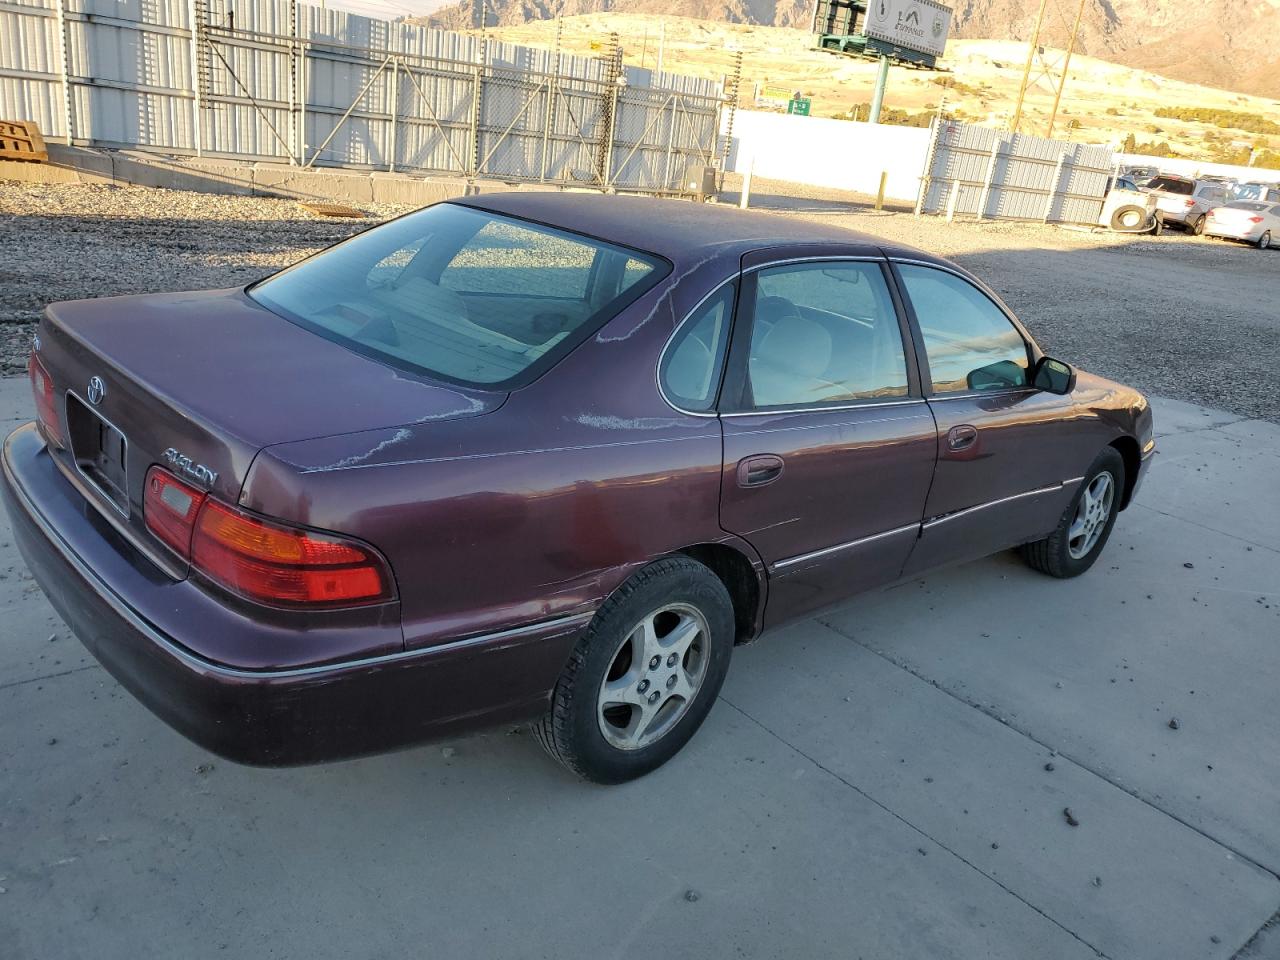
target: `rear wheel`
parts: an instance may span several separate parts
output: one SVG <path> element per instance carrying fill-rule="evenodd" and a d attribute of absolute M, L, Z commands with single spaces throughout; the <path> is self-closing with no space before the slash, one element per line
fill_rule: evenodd
<path fill-rule="evenodd" d="M 1196 236 L 1202 235 L 1205 227 L 1206 220 L 1206 216 L 1202 214 L 1198 217 L 1188 229 L 1189 232 Z"/>
<path fill-rule="evenodd" d="M 549 709 L 533 730 L 550 755 L 583 778 L 600 783 L 620 783 L 652 771 L 677 753 L 704 721 L 723 683 L 734 643 L 734 617 L 731 599 L 721 580 L 705 566 L 687 557 L 672 557 L 649 565 L 624 584 L 601 608 L 578 642 L 555 688 Z"/>
<path fill-rule="evenodd" d="M 1090 568 L 1103 550 L 1113 528 L 1125 481 L 1124 460 L 1114 448 L 1107 447 L 1097 457 L 1082 481 L 1079 489 L 1054 530 L 1047 538 L 1021 546 L 1022 556 L 1031 567 L 1050 576 L 1068 578 L 1080 575 Z"/>
<path fill-rule="evenodd" d="M 1265 231 L 1256 243 L 1259 250 L 1266 250 L 1270 248 L 1272 240 L 1270 231 Z"/>

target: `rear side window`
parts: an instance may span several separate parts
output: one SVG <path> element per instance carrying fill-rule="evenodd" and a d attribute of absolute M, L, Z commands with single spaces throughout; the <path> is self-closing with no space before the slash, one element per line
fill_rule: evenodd
<path fill-rule="evenodd" d="M 248 294 L 267 309 L 356 351 L 404 368 L 468 386 L 510 388 L 531 381 L 664 276 L 670 267 L 660 258 L 568 232 L 446 202 L 382 225 L 303 262 L 251 288 Z"/>
<path fill-rule="evenodd" d="M 710 410 L 714 406 L 725 355 L 736 286 L 727 283 L 695 311 L 682 326 L 665 352 L 660 369 L 660 377 L 664 391 L 670 400 L 683 409 L 698 412 Z"/>
<path fill-rule="evenodd" d="M 903 264 L 898 268 L 920 326 L 935 394 L 1010 389 L 1026 386 L 1029 357 L 1026 342 L 998 306 L 979 289 L 960 277 L 939 269 Z"/>
<path fill-rule="evenodd" d="M 750 404 L 757 408 L 822 405 L 907 396 L 908 380 L 901 331 L 880 265 L 872 262 L 825 262 L 784 266 L 758 271 L 747 372 Z"/>

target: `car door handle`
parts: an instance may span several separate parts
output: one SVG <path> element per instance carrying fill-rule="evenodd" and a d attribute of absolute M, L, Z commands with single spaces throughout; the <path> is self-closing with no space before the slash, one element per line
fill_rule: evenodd
<path fill-rule="evenodd" d="M 963 451 L 969 449 L 978 441 L 978 429 L 972 425 L 964 424 L 951 428 L 947 435 L 948 448 L 952 451 Z"/>
<path fill-rule="evenodd" d="M 784 462 L 781 457 L 774 455 L 755 455 L 741 459 L 737 466 L 737 482 L 740 487 L 756 487 L 766 485 L 775 481 L 781 476 L 784 468 Z"/>

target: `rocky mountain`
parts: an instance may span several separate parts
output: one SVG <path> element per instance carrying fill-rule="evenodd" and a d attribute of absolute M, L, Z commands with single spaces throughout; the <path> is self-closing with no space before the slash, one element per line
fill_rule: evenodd
<path fill-rule="evenodd" d="M 1083 53 L 1122 64 L 1147 69 L 1176 79 L 1267 96 L 1280 95 L 1280 0 L 1220 0 L 1192 2 L 1169 0 L 1087 0 L 1077 49 Z M 437 25 L 458 29 L 479 26 L 482 3 L 488 26 L 506 26 L 562 16 L 607 12 L 684 16 L 710 20 L 809 29 L 812 0 L 465 0 L 426 18 Z M 1040 0 L 954 0 L 953 37 L 1028 40 L 1033 30 Z M 1072 0 L 1048 0 L 1041 44 L 1052 47 L 1065 46 L 1078 5 Z"/>

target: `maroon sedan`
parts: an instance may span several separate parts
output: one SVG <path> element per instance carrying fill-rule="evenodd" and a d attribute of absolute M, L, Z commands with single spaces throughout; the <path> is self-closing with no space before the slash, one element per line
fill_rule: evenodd
<path fill-rule="evenodd" d="M 54 606 L 104 666 L 157 714 L 198 743 L 236 761 L 272 765 L 314 762 L 420 742 L 499 722 L 530 720 L 549 753 L 585 778 L 611 783 L 641 775 L 669 759 L 701 725 L 722 686 L 734 644 L 851 594 L 1017 545 L 1034 568 L 1063 578 L 1091 567 L 1153 454 L 1151 410 L 1140 393 L 1048 358 L 992 291 L 961 269 L 925 253 L 823 225 L 672 201 L 521 192 L 442 203 L 376 228 L 248 288 L 54 304 L 40 325 L 29 364 L 39 421 L 17 429 L 3 445 L 3 491 L 20 548 Z"/>

